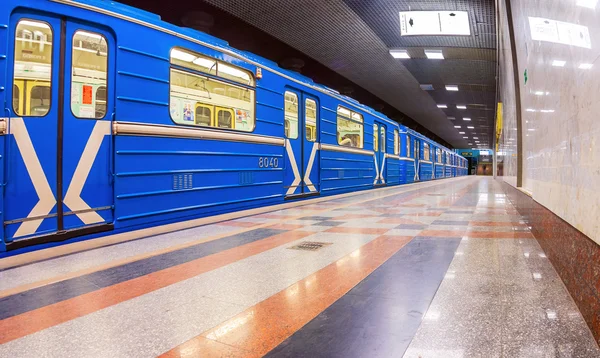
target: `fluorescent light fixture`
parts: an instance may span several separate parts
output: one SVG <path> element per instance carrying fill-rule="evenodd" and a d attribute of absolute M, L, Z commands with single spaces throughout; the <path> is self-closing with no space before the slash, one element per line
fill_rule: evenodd
<path fill-rule="evenodd" d="M 527 112 L 536 112 L 536 110 L 534 109 L 528 108 L 530 109 L 526 109 Z"/>
<path fill-rule="evenodd" d="M 477 137 L 473 137 L 473 139 L 480 139 Z"/>
<path fill-rule="evenodd" d="M 598 0 L 577 0 L 576 5 L 582 7 L 590 8 L 591 9 L 595 9 L 595 8 L 597 4 Z"/>
<path fill-rule="evenodd" d="M 542 91 L 538 91 L 534 93 L 535 95 L 540 96 L 544 95 L 544 92 Z"/>
<path fill-rule="evenodd" d="M 468 136 L 465 136 L 462 138 L 467 139 L 468 139 Z"/>
<path fill-rule="evenodd" d="M 459 90 L 458 86 L 454 85 L 446 85 L 445 87 L 447 91 L 459 91 Z"/>
<path fill-rule="evenodd" d="M 469 36 L 471 33 L 468 12 L 464 11 L 404 11 L 399 12 L 400 22 L 400 32 L 401 36 L 430 35 L 452 35 Z"/>
<path fill-rule="evenodd" d="M 463 121 L 471 121 L 471 118 L 467 117 L 465 117 L 464 116 Z"/>
<path fill-rule="evenodd" d="M 426 55 L 428 59 L 444 59 L 444 57 L 442 51 L 443 50 L 425 50 L 425 55 Z"/>
<path fill-rule="evenodd" d="M 454 120 L 457 118 L 453 117 L 448 117 L 449 120 Z"/>
<path fill-rule="evenodd" d="M 566 63 L 566 61 L 560 60 L 554 60 L 553 59 L 552 66 L 557 67 L 564 67 Z"/>
<path fill-rule="evenodd" d="M 389 52 L 392 56 L 393 58 L 400 59 L 409 59 L 411 58 L 407 51 L 408 50 L 390 50 Z"/>
<path fill-rule="evenodd" d="M 447 105 L 443 104 L 438 104 L 437 107 L 440 108 L 447 108 Z"/>
<path fill-rule="evenodd" d="M 461 126 L 454 126 L 454 128 L 461 128 Z"/>
<path fill-rule="evenodd" d="M 468 129 L 474 129 L 474 127 L 472 126 L 467 126 Z"/>
<path fill-rule="evenodd" d="M 584 63 L 580 64 L 578 68 L 581 69 L 591 69 L 593 66 L 593 64 L 587 63 Z"/>
<path fill-rule="evenodd" d="M 432 91 L 434 90 L 433 85 L 429 84 L 421 84 L 420 87 L 422 90 L 427 91 Z"/>
<path fill-rule="evenodd" d="M 466 133 L 464 132 L 460 132 L 458 133 L 464 135 Z"/>
<path fill-rule="evenodd" d="M 462 109 L 463 110 L 467 108 L 466 105 L 456 105 L 457 110 L 458 109 Z"/>

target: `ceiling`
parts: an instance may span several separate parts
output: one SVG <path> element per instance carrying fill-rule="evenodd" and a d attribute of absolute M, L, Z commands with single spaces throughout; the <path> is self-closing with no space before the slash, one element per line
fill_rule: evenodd
<path fill-rule="evenodd" d="M 422 125 L 456 148 L 470 148 L 479 144 L 488 149 L 492 145 L 495 109 L 496 39 L 494 0 L 449 1 L 437 0 L 407 1 L 403 0 L 239 0 L 203 0 L 208 3 L 271 35 L 324 65 L 365 89 Z M 462 10 L 468 12 L 471 36 L 400 36 L 399 12 L 410 10 Z M 424 55 L 424 48 L 443 50 L 445 60 L 429 60 Z M 388 52 L 392 49 L 407 49 L 412 59 L 394 59 Z M 459 92 L 445 91 L 445 85 L 459 85 Z M 419 84 L 432 84 L 434 91 L 423 91 Z M 457 104 L 467 105 L 467 110 L 456 110 Z M 446 104 L 448 109 L 439 109 L 436 104 Z M 463 121 L 464 117 L 471 118 L 470 122 Z"/>

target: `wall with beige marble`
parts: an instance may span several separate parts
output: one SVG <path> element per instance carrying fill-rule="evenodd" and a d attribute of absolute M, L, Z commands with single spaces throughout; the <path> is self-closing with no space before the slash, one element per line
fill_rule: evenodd
<path fill-rule="evenodd" d="M 522 131 L 515 134 L 516 122 L 510 111 L 514 111 L 515 90 L 512 81 L 512 64 L 505 6 L 500 4 L 501 57 L 501 97 L 504 104 L 504 121 L 501 143 L 505 155 L 502 162 L 506 182 L 516 186 L 516 164 L 511 162 L 516 150 L 517 135 L 522 141 L 522 188 L 531 193 L 534 199 L 595 241 L 600 244 L 600 4 L 595 0 L 511 0 L 519 80 L 521 105 Z M 525 84 L 524 74 L 526 70 L 528 79 Z"/>

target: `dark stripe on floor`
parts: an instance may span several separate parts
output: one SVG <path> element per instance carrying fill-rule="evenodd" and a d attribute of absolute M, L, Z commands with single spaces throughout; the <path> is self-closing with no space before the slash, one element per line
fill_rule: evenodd
<path fill-rule="evenodd" d="M 285 230 L 261 228 L 225 237 L 221 239 L 200 244 L 133 262 L 123 265 L 92 273 L 41 287 L 6 297 L 0 299 L 0 320 L 14 316 L 81 295 L 174 266 L 239 246 L 263 239 L 284 232 Z"/>
<path fill-rule="evenodd" d="M 401 357 L 413 338 L 452 260 L 461 238 L 447 238 L 417 237 L 403 248 L 369 276 L 318 316 L 282 343 L 266 356 L 274 357 Z"/>

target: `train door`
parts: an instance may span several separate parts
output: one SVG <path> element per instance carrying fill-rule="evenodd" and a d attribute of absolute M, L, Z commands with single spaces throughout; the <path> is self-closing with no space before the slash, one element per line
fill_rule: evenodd
<path fill-rule="evenodd" d="M 421 159 L 420 150 L 420 140 L 416 139 L 414 141 L 414 155 L 415 175 L 414 180 L 416 181 L 420 181 L 419 175 L 420 157 Z"/>
<path fill-rule="evenodd" d="M 320 191 L 319 151 L 318 133 L 319 103 L 317 98 L 306 93 L 290 89 L 285 92 L 284 99 L 285 134 L 286 140 L 286 163 L 284 181 L 285 197 L 290 198 L 311 195 L 318 195 Z"/>
<path fill-rule="evenodd" d="M 111 130 L 114 84 L 109 74 L 114 74 L 114 39 L 111 34 L 99 28 L 56 17 L 25 13 L 13 13 L 10 22 L 10 48 L 8 54 L 8 68 L 9 94 L 13 99 L 12 107 L 4 109 L 9 115 L 8 121 L 9 135 L 5 140 L 4 241 L 11 249 L 44 242 L 55 241 L 111 229 L 113 217 Z"/>
<path fill-rule="evenodd" d="M 374 185 L 385 185 L 387 177 L 386 158 L 386 127 L 383 123 L 375 121 L 373 127 L 373 144 L 374 152 L 375 172 L 375 176 Z"/>

